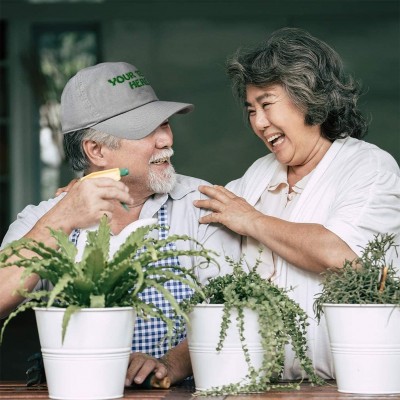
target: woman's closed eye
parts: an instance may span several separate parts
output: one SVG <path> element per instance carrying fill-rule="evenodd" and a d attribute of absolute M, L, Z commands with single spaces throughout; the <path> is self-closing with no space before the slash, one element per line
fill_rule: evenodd
<path fill-rule="evenodd" d="M 255 109 L 249 109 L 248 107 L 247 112 L 247 114 L 249 117 L 255 115 Z"/>
<path fill-rule="evenodd" d="M 269 106 L 271 106 L 275 103 L 269 102 L 263 102 L 261 105 L 262 109 L 264 110 L 266 109 L 271 107 Z"/>

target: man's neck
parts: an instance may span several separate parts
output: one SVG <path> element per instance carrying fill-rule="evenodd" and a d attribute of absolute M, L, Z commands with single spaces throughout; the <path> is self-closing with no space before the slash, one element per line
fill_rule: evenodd
<path fill-rule="evenodd" d="M 142 209 L 145 203 L 152 195 L 148 193 L 144 194 L 140 193 L 131 194 L 131 196 L 134 200 L 134 204 L 123 205 L 119 203 L 115 205 L 112 219 L 110 223 L 112 233 L 115 235 L 119 234 L 123 229 L 131 223 L 138 220 Z"/>
<path fill-rule="evenodd" d="M 131 223 L 138 220 L 140 215 L 141 210 L 144 204 L 143 203 L 135 207 L 129 207 L 126 209 L 120 204 L 115 206 L 112 218 L 110 222 L 111 231 L 114 235 L 118 235 L 123 229 Z"/>

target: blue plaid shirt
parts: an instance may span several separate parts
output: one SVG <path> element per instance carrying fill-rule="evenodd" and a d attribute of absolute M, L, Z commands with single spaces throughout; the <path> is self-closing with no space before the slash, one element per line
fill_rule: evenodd
<path fill-rule="evenodd" d="M 159 318 L 150 317 L 146 319 L 140 318 L 136 318 L 134 334 L 132 342 L 132 352 L 142 352 L 158 358 L 163 356 L 170 348 L 175 346 L 186 337 L 186 330 L 180 331 L 178 329 L 182 324 L 182 317 L 175 317 L 170 304 L 154 287 L 148 287 L 138 296 L 146 303 L 151 303 L 160 308 L 166 316 L 173 320 L 178 333 L 170 344 L 168 340 L 164 340 L 167 332 L 167 325 Z M 164 282 L 164 287 L 169 290 L 179 303 L 192 295 L 192 288 L 177 281 L 171 281 Z M 158 224 L 162 226 L 169 225 L 167 205 L 165 203 L 158 212 Z M 167 259 L 158 261 L 155 265 L 168 266 L 180 265 L 178 257 L 171 257 Z M 72 243 L 77 244 L 80 230 L 75 230 L 71 236 Z M 166 239 L 168 236 L 168 230 L 164 229 L 159 229 L 159 239 Z M 170 243 L 168 249 L 176 250 L 176 243 Z"/>

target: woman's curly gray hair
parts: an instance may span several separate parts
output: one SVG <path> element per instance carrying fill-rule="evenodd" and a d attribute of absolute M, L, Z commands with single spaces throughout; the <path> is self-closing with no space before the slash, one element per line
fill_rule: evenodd
<path fill-rule="evenodd" d="M 235 93 L 244 104 L 246 96 L 246 86 L 250 84 L 259 87 L 265 87 L 275 84 L 279 84 L 283 86 L 296 106 L 305 113 L 305 123 L 309 125 L 321 125 L 322 135 L 331 141 L 349 136 L 359 138 L 367 133 L 368 125 L 365 119 L 357 107 L 357 102 L 361 92 L 360 85 L 349 75 L 345 73 L 341 58 L 330 46 L 301 29 L 295 28 L 283 28 L 274 32 L 268 40 L 254 49 L 242 52 L 239 50 L 227 63 L 227 73 L 231 80 L 233 89 Z"/>

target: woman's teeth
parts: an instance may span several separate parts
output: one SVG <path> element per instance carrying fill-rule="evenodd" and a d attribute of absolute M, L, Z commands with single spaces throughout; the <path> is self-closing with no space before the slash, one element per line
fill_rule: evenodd
<path fill-rule="evenodd" d="M 284 138 L 284 134 L 276 134 L 269 138 L 268 139 L 268 143 L 271 143 L 273 147 L 283 142 Z"/>

